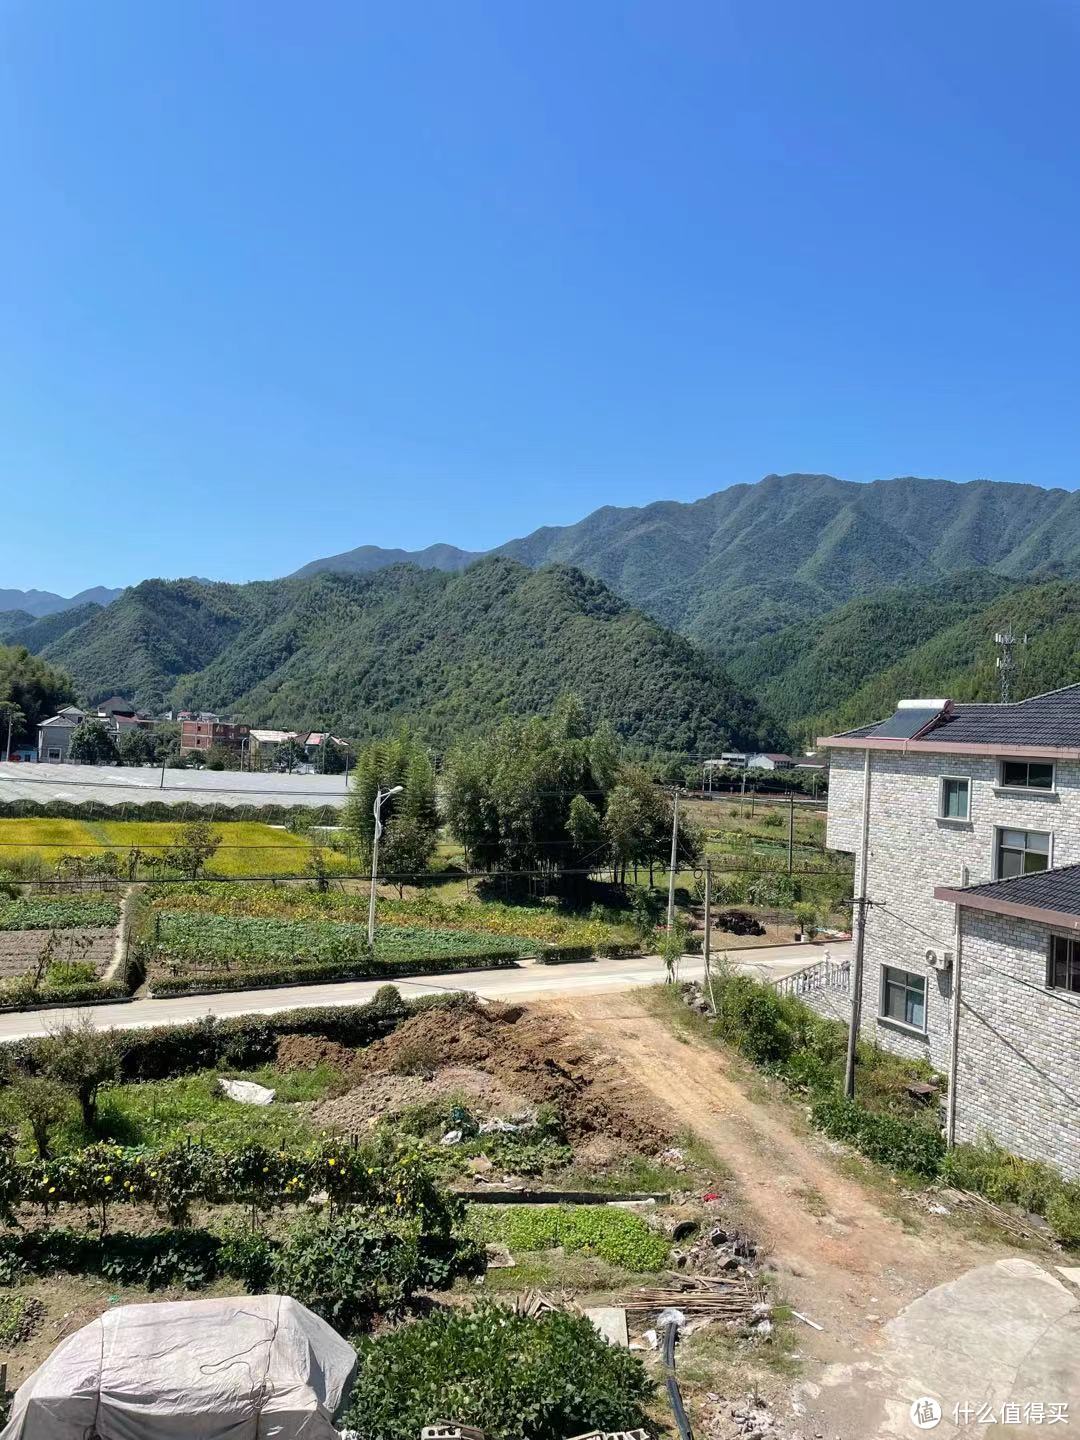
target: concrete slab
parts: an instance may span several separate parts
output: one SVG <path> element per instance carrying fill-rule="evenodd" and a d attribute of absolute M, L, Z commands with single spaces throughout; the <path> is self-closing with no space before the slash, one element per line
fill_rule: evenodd
<path fill-rule="evenodd" d="M 608 1343 L 626 1348 L 629 1343 L 626 1313 L 625 1308 L 601 1306 L 586 1308 L 584 1313 L 600 1334 Z"/>
<path fill-rule="evenodd" d="M 1080 1267 L 1059 1266 L 1055 1267 L 1059 1273 L 1068 1281 L 1080 1288 Z"/>
<path fill-rule="evenodd" d="M 881 1351 L 871 1359 L 829 1367 L 821 1384 L 807 1389 L 830 1414 L 844 1415 L 843 1440 L 910 1440 L 920 1427 L 932 1431 L 936 1440 L 977 1440 L 1000 1435 L 1016 1437 L 1044 1434 L 1046 1419 L 1025 1423 L 1025 1407 L 1065 1404 L 1072 1417 L 1080 1417 L 1080 1296 L 1047 1270 L 1022 1257 L 1012 1257 L 972 1270 L 923 1294 L 883 1328 Z M 940 1407 L 940 1419 L 919 1426 L 913 1420 L 912 1405 L 924 1398 Z"/>

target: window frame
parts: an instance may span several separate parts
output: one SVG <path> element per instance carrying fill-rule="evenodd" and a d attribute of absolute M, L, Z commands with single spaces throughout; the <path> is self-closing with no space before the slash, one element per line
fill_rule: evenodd
<path fill-rule="evenodd" d="M 890 965 L 883 962 L 880 967 L 878 1006 L 878 1021 L 888 1026 L 895 1027 L 909 1034 L 924 1038 L 928 1037 L 928 1013 L 929 991 L 926 973 L 910 970 L 898 965 Z M 914 989 L 906 980 L 912 978 L 921 983 L 922 992 L 923 1023 L 921 1028 L 911 1022 L 891 1016 L 886 1009 L 886 994 L 889 973 L 894 975 L 907 977 L 903 988 L 907 991 Z"/>
<path fill-rule="evenodd" d="M 1053 868 L 1054 832 L 1049 830 L 1031 829 L 1020 826 L 998 824 L 994 828 L 993 867 L 993 881 L 1021 878 L 1026 875 L 1045 871 Z M 1001 864 L 1002 837 L 1006 831 L 1012 831 L 1026 835 L 1045 835 L 1048 841 L 1046 853 L 1046 865 L 1036 870 L 1021 869 L 1017 875 L 1003 875 Z M 1022 854 L 1029 853 L 1026 844 Z M 1030 851 L 1037 854 L 1042 852 Z"/>
<path fill-rule="evenodd" d="M 1049 794 L 1056 794 L 1056 763 L 1053 761 L 1000 757 L 998 761 L 998 789 L 1013 791 L 1020 793 Z M 1046 786 L 1030 784 L 1030 778 L 1024 784 L 1005 780 L 1005 769 L 1006 765 L 1024 766 L 1029 776 L 1032 765 L 1048 766 L 1050 770 L 1050 784 Z"/>
<path fill-rule="evenodd" d="M 1049 937 L 1047 954 L 1046 987 L 1061 995 L 1076 996 L 1080 1001 L 1080 939 L 1074 935 L 1052 931 Z M 1057 985 L 1054 980 L 1055 958 L 1055 950 L 1059 941 L 1067 944 L 1073 952 L 1066 957 L 1066 985 Z M 1075 967 L 1076 983 L 1075 988 L 1068 983 L 1069 971 Z"/>
<path fill-rule="evenodd" d="M 954 824 L 967 824 L 971 822 L 971 776 L 943 774 L 939 778 L 938 803 L 938 813 L 937 818 Z M 947 814 L 945 803 L 946 785 L 951 782 L 965 785 L 966 791 L 966 799 L 965 812 L 962 816 Z"/>

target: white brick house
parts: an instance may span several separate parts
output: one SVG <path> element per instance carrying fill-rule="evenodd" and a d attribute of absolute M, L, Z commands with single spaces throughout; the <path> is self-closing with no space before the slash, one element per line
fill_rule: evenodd
<path fill-rule="evenodd" d="M 1080 1176 L 1080 685 L 1011 705 L 955 704 L 944 700 L 903 702 L 891 719 L 821 741 L 831 754 L 827 845 L 856 856 L 855 895 L 863 893 L 863 824 L 866 817 L 866 920 L 860 1033 L 893 1051 L 926 1058 L 945 1074 L 951 1067 L 954 987 L 960 976 L 956 1084 L 956 1139 L 972 1141 L 987 1134 L 1017 1154 L 1050 1162 L 1072 1177 Z M 818 1003 L 835 1013 L 838 996 L 821 996 Z"/>

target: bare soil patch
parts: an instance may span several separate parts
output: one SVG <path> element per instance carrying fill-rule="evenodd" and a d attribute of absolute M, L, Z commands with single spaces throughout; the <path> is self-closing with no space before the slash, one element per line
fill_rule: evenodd
<path fill-rule="evenodd" d="M 528 1108 L 530 1100 L 520 1092 L 509 1089 L 494 1077 L 478 1069 L 460 1066 L 445 1066 L 429 1078 L 419 1075 L 369 1075 L 348 1093 L 323 1102 L 312 1111 L 312 1122 L 318 1126 L 351 1132 L 362 1131 L 384 1118 L 391 1117 L 417 1106 L 454 1097 L 488 1117 L 508 1118 Z"/>
<path fill-rule="evenodd" d="M 52 957 L 56 962 L 73 960 L 92 963 L 99 978 L 105 972 L 113 956 L 115 933 L 113 929 L 81 927 L 59 932 L 61 940 Z M 22 930 L 18 931 L 0 931 L 0 979 L 14 978 L 25 974 L 36 965 L 49 938 L 51 932 L 42 930 Z"/>
<path fill-rule="evenodd" d="M 578 1032 L 570 1032 L 559 1017 L 520 1006 L 490 1006 L 471 1010 L 431 1010 L 412 1017 L 389 1036 L 370 1045 L 358 1055 L 356 1072 L 362 1080 L 395 1072 L 403 1057 L 423 1056 L 435 1075 L 453 1066 L 494 1076 L 502 1087 L 529 1104 L 549 1102 L 559 1107 L 572 1140 L 598 1133 L 650 1153 L 663 1146 L 673 1133 L 661 1107 L 633 1080 L 632 1056 L 604 1050 Z"/>

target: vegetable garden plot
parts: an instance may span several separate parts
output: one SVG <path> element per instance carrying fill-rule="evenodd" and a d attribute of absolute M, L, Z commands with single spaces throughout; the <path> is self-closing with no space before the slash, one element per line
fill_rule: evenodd
<path fill-rule="evenodd" d="M 273 968 L 285 963 L 320 962 L 332 967 L 351 962 L 501 957 L 535 953 L 535 942 L 463 931 L 430 930 L 425 927 L 394 927 L 379 931 L 374 952 L 369 949 L 365 926 L 313 920 L 286 921 L 259 917 L 232 917 L 186 912 L 159 912 L 154 922 L 154 958 L 168 973 Z"/>
<path fill-rule="evenodd" d="M 119 900 L 98 895 L 74 895 L 58 897 L 32 895 L 0 903 L 0 931 L 55 930 L 78 928 L 112 928 L 119 922 L 120 910 Z"/>
<path fill-rule="evenodd" d="M 85 928 L 66 930 L 52 957 L 52 964 L 90 966 L 97 978 L 103 974 L 112 959 L 114 947 L 114 933 L 112 929 Z M 36 967 L 46 941 L 46 934 L 40 930 L 0 931 L 0 980 L 12 979 L 24 975 Z"/>

